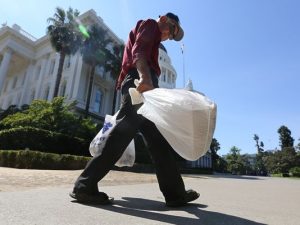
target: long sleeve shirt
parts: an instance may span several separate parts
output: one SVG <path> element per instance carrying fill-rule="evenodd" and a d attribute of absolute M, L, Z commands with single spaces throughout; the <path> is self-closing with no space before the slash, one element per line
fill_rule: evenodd
<path fill-rule="evenodd" d="M 159 47 L 161 40 L 161 33 L 159 29 L 157 21 L 150 19 L 142 20 L 138 21 L 134 29 L 129 33 L 129 37 L 126 45 L 124 51 L 122 65 L 122 69 L 118 79 L 117 88 L 119 89 L 124 79 L 127 74 L 131 69 L 136 68 L 135 63 L 136 65 L 137 60 L 142 58 L 146 60 L 150 68 L 154 70 L 158 77 L 161 73 L 158 61 Z"/>

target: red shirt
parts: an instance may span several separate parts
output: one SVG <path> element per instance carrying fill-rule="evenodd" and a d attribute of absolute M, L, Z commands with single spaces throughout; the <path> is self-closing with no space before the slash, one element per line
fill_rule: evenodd
<path fill-rule="evenodd" d="M 129 38 L 125 47 L 123 57 L 122 65 L 122 69 L 120 74 L 118 80 L 117 88 L 119 89 L 125 77 L 130 69 L 136 68 L 135 64 L 137 60 L 142 58 L 146 59 L 150 68 L 156 72 L 158 77 L 161 73 L 158 61 L 159 47 L 161 40 L 161 33 L 159 29 L 158 24 L 155 20 L 151 19 L 143 20 L 138 21 L 136 26 L 129 34 Z"/>

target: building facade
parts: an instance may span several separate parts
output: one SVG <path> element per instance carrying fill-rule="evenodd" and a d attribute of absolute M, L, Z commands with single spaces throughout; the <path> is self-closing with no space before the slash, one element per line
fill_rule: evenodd
<path fill-rule="evenodd" d="M 12 105 L 22 106 L 24 104 L 29 104 L 35 99 L 52 100 L 57 72 L 59 63 L 59 54 L 55 52 L 51 45 L 49 36 L 47 35 L 41 38 L 37 39 L 30 35 L 19 26 L 15 24 L 12 27 L 4 26 L 0 29 L 0 108 L 5 109 Z M 82 57 L 79 51 L 74 55 L 66 56 L 59 91 L 59 96 L 65 96 L 68 101 L 76 100 L 78 109 L 84 109 L 86 104 L 87 90 L 90 72 L 90 67 L 82 61 Z M 112 103 L 114 92 L 115 81 L 111 78 L 110 73 L 105 71 L 102 67 L 97 67 L 96 69 L 90 107 L 90 111 L 96 116 L 104 117 L 106 113 L 112 113 Z M 114 43 L 121 44 L 123 43 L 104 23 L 102 19 L 96 15 L 95 10 L 90 10 L 78 17 L 82 23 L 88 26 L 90 24 L 98 24 L 107 31 L 110 38 Z"/>

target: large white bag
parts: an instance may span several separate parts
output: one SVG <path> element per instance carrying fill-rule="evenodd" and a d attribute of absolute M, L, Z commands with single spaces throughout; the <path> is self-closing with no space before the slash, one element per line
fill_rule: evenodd
<path fill-rule="evenodd" d="M 171 89 L 157 88 L 143 93 L 142 95 L 137 92 L 135 88 L 130 88 L 129 92 L 131 96 L 133 104 L 144 103 L 137 112 L 153 122 L 164 137 L 177 153 L 184 158 L 188 160 L 196 160 L 205 154 L 208 150 L 210 146 L 215 128 L 216 120 L 216 112 L 217 108 L 215 103 L 202 94 L 195 92 L 182 89 Z"/>
<path fill-rule="evenodd" d="M 102 151 L 105 144 L 109 135 L 113 128 L 117 123 L 116 119 L 118 112 L 113 116 L 109 115 L 105 115 L 105 119 L 103 127 L 95 137 L 90 144 L 89 149 L 91 155 L 93 156 L 97 154 L 102 154 Z M 117 162 L 115 165 L 119 167 L 128 166 L 132 167 L 134 163 L 135 159 L 135 150 L 134 141 L 132 140 L 126 149 L 121 157 Z"/>

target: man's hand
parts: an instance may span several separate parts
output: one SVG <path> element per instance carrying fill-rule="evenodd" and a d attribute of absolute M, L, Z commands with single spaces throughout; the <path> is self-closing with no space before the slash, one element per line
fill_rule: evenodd
<path fill-rule="evenodd" d="M 141 58 L 142 59 L 137 60 L 136 65 L 136 67 L 140 77 L 138 86 L 135 88 L 141 93 L 154 89 L 151 76 L 150 70 L 147 62 L 145 59 Z"/>
<path fill-rule="evenodd" d="M 151 78 L 149 79 L 140 78 L 138 86 L 136 87 L 137 91 L 139 91 L 141 93 L 154 89 Z"/>

